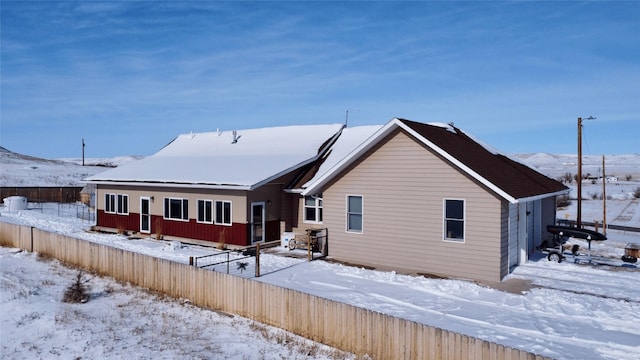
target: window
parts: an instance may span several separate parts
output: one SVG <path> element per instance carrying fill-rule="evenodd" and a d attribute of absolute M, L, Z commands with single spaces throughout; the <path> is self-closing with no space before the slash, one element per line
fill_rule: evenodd
<path fill-rule="evenodd" d="M 198 200 L 197 203 L 198 213 L 197 218 L 197 222 L 206 223 L 213 223 L 212 213 L 213 203 L 211 200 Z"/>
<path fill-rule="evenodd" d="M 164 218 L 167 219 L 188 220 L 188 199 L 172 198 L 164 198 Z"/>
<path fill-rule="evenodd" d="M 105 212 L 108 213 L 116 213 L 116 195 L 114 194 L 108 193 L 106 194 L 105 195 Z"/>
<path fill-rule="evenodd" d="M 232 225 L 231 212 L 231 201 L 215 201 L 215 224 L 228 225 Z"/>
<path fill-rule="evenodd" d="M 321 223 L 323 216 L 322 199 L 322 195 L 318 196 L 305 196 L 304 201 L 304 222 L 310 222 Z"/>
<path fill-rule="evenodd" d="M 124 215 L 128 215 L 129 211 L 128 204 L 128 195 L 122 194 L 118 194 L 117 197 L 117 213 L 120 214 Z"/>
<path fill-rule="evenodd" d="M 362 233 L 363 229 L 363 196 L 347 196 L 347 232 L 353 232 Z"/>
<path fill-rule="evenodd" d="M 444 199 L 444 239 L 454 241 L 464 241 L 464 222 L 465 204 L 464 200 Z"/>

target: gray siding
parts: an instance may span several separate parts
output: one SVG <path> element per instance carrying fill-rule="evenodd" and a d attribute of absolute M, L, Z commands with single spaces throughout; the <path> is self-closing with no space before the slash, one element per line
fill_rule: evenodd
<path fill-rule="evenodd" d="M 549 197 L 551 198 L 542 199 L 541 202 L 542 213 L 541 216 L 541 240 L 543 241 L 552 239 L 553 235 L 546 230 L 547 225 L 555 225 L 556 221 L 556 197 Z"/>
<path fill-rule="evenodd" d="M 402 270 L 456 277 L 496 281 L 502 278 L 501 257 L 503 242 L 501 231 L 504 226 L 502 200 L 456 169 L 450 164 L 402 132 L 396 132 L 344 173 L 338 176 L 324 191 L 324 225 L 330 229 L 329 255 L 337 259 L 367 265 L 381 265 Z M 443 241 L 443 202 L 444 198 L 465 199 L 465 242 Z M 356 234 L 346 232 L 346 195 L 363 195 L 363 234 Z"/>

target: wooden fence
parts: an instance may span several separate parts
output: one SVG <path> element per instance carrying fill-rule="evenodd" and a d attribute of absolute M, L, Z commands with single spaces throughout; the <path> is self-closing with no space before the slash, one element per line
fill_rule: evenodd
<path fill-rule="evenodd" d="M 545 357 L 445 330 L 293 290 L 240 277 L 229 275 L 125 250 L 119 249 L 29 227 L 0 222 L 0 245 L 15 247 L 53 257 L 65 263 L 178 298 L 188 299 L 195 305 L 228 312 L 283 329 L 306 338 L 355 354 L 367 354 L 375 359 L 544 359 Z"/>

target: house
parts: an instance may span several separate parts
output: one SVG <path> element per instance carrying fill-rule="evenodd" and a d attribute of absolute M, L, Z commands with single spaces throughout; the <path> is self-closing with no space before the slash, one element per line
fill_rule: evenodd
<path fill-rule="evenodd" d="M 258 242 L 278 240 L 282 231 L 280 219 L 286 216 L 290 195 L 284 192 L 288 185 L 326 154 L 341 132 L 343 124 L 290 126 L 232 131 L 182 134 L 155 154 L 87 178 L 87 183 L 96 185 L 96 228 L 100 230 L 152 234 L 166 238 L 188 238 L 244 246 Z"/>
<path fill-rule="evenodd" d="M 517 265 L 526 262 L 529 255 L 547 238 L 546 225 L 555 223 L 555 197 L 569 191 L 564 185 L 483 145 L 451 124 L 425 124 L 403 119 L 392 119 L 344 156 L 334 161 L 328 170 L 316 172 L 310 180 L 291 190 L 300 194 L 303 209 L 308 204 L 322 205 L 322 226 L 329 231 L 329 256 L 347 262 L 412 272 L 499 282 Z"/>
<path fill-rule="evenodd" d="M 283 232 L 305 233 L 309 229 L 325 229 L 328 233 L 328 256 L 341 261 L 402 271 L 498 282 L 517 265 L 526 262 L 528 257 L 548 235 L 546 225 L 555 223 L 555 197 L 568 192 L 568 188 L 528 167 L 483 145 L 453 125 L 420 123 L 403 119 L 393 119 L 384 125 L 345 127 L 339 124 L 283 127 L 181 135 L 154 155 L 88 178 L 87 182 L 97 184 L 97 228 L 114 231 L 125 230 L 173 238 L 187 238 L 245 246 L 264 241 L 279 240 Z"/>

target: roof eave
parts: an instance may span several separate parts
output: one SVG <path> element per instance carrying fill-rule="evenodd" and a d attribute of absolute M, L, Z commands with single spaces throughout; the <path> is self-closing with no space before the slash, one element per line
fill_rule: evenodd
<path fill-rule="evenodd" d="M 197 183 L 162 182 L 156 181 L 120 181 L 98 180 L 85 180 L 84 182 L 89 184 L 104 185 L 130 186 L 153 187 L 185 188 L 191 188 L 229 190 L 252 190 L 252 185 L 219 184 Z"/>
<path fill-rule="evenodd" d="M 539 200 L 555 196 L 565 195 L 571 191 L 568 188 L 563 190 L 551 193 L 541 194 L 529 197 L 516 199 L 515 200 L 514 204 L 517 203 L 525 203 L 527 202 Z"/>

